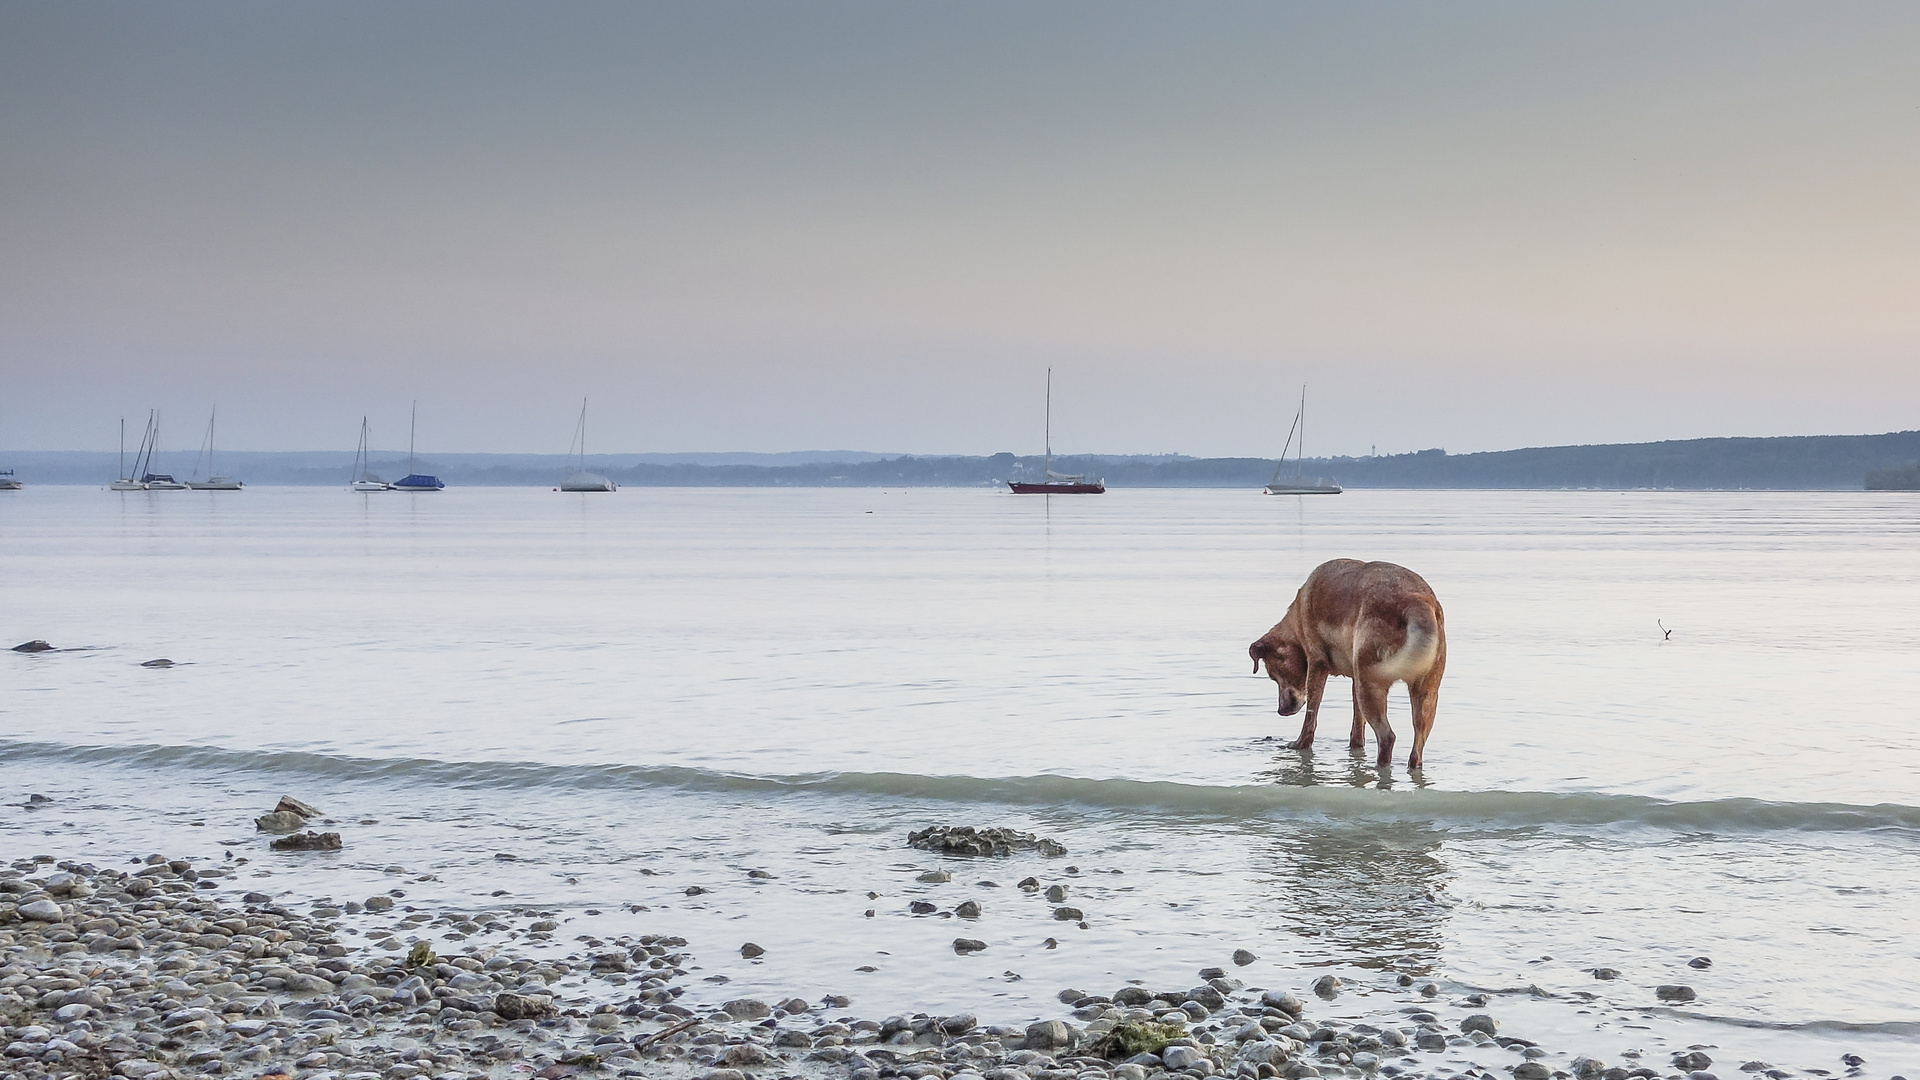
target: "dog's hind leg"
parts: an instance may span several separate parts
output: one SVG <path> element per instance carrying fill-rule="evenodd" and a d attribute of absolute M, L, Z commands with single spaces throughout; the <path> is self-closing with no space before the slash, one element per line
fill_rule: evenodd
<path fill-rule="evenodd" d="M 1317 715 L 1321 704 L 1327 678 L 1327 673 L 1320 671 L 1309 671 L 1306 682 L 1307 695 L 1301 730 L 1299 735 L 1290 748 L 1296 750 L 1307 750 L 1311 748 L 1317 727 Z"/>
<path fill-rule="evenodd" d="M 1390 764 L 1395 737 L 1388 720 L 1388 693 L 1391 683 L 1377 683 L 1355 678 L 1355 698 L 1367 724 L 1374 732 L 1378 751 L 1377 760 L 1378 767 L 1385 770 Z"/>
<path fill-rule="evenodd" d="M 1413 770 L 1422 769 L 1424 747 L 1434 725 L 1437 710 L 1440 670 L 1434 670 L 1418 682 L 1408 684 L 1411 706 L 1414 738 L 1408 761 L 1408 769 Z"/>
<path fill-rule="evenodd" d="M 1353 711 L 1349 747 L 1353 751 L 1363 750 L 1365 745 L 1365 731 L 1366 721 L 1361 701 L 1361 682 L 1356 677 L 1352 682 Z"/>

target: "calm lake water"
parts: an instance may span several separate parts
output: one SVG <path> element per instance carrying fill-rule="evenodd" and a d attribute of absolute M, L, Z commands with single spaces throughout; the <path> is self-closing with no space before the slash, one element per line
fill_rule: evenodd
<path fill-rule="evenodd" d="M 1839 1074 L 1844 1050 L 1867 1057 L 1867 1077 L 1920 1067 L 1920 507 L 1903 493 L 1359 492 L 1307 500 L 1236 491 L 1116 490 L 1102 497 L 1024 497 L 979 490 L 625 490 L 608 496 L 478 488 L 418 496 L 304 489 L 118 494 L 72 487 L 0 493 L 0 635 L 63 647 L 0 664 L 0 856 L 251 858 L 231 887 L 349 900 L 403 886 L 409 903 L 468 910 L 539 904 L 569 917 L 568 934 L 683 933 L 714 996 L 847 993 L 860 1014 L 971 1008 L 993 1023 L 1062 1015 L 1058 990 L 1189 985 L 1240 947 L 1261 957 L 1233 974 L 1253 985 L 1300 990 L 1330 971 L 1348 988 L 1314 1016 L 1393 1017 L 1420 1005 L 1457 1020 L 1477 993 L 1511 1033 L 1563 1052 L 1662 1069 L 1671 1050 L 1707 1045 L 1723 1078 L 1748 1059 Z M 1405 690 L 1392 697 L 1401 758 L 1386 774 L 1345 748 L 1346 682 L 1335 680 L 1312 755 L 1282 748 L 1297 729 L 1245 656 L 1314 564 L 1337 555 L 1397 561 L 1424 574 L 1447 608 L 1450 660 L 1425 772 L 1408 775 Z M 1059 839 L 1065 858 L 944 859 L 907 848 L 907 831 L 935 823 L 1015 826 Z M 339 856 L 268 856 L 250 823 L 284 791 L 323 807 L 347 839 Z M 1053 904 L 1013 886 L 1028 875 L 1066 885 L 1087 926 L 1052 919 Z M 1498 1050 L 1456 1052 L 1458 1068 L 1519 1060 Z M 1667 1008 L 1653 988 L 1689 984 L 1699 999 Z M 956 935 L 987 941 L 984 953 L 955 956 Z M 978 920 L 946 914 L 965 898 L 983 905 Z M 954 872 L 946 885 L 914 880 L 934 866 Z"/>

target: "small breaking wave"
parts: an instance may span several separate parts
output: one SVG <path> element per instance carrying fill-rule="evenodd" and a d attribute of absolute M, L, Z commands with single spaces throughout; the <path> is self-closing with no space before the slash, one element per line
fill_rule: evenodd
<path fill-rule="evenodd" d="M 1472 827 L 1642 827 L 1674 832 L 1731 835 L 1777 832 L 1920 833 L 1920 806 L 1779 802 L 1751 798 L 1675 801 L 1640 795 L 1587 792 L 1384 790 L 1336 786 L 1228 785 L 1054 775 L 983 777 L 885 772 L 826 772 L 786 775 L 761 775 L 685 766 L 616 764 L 577 765 L 510 761 L 449 761 L 424 758 L 368 758 L 303 751 L 275 751 L 147 744 L 113 746 L 0 740 L 0 763 L 43 761 L 205 774 L 306 777 L 352 782 L 473 788 L 573 790 L 675 790 L 762 796 L 786 793 L 862 798 L 883 802 L 912 801 L 1038 808 L 1056 806 L 1216 821 L 1305 818 L 1360 824 L 1406 822 Z"/>

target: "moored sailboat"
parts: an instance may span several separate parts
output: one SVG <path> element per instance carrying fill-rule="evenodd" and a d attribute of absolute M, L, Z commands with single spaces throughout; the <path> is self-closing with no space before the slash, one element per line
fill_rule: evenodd
<path fill-rule="evenodd" d="M 367 418 L 363 416 L 362 427 L 349 489 L 356 492 L 380 492 L 393 490 L 392 485 L 370 472 L 369 427 Z"/>
<path fill-rule="evenodd" d="M 1104 480 L 1089 480 L 1083 475 L 1067 475 L 1054 473 L 1051 468 L 1051 367 L 1047 371 L 1046 414 L 1044 444 L 1045 452 L 1042 482 L 1008 480 L 1011 493 L 1070 494 L 1090 494 L 1105 493 Z"/>
<path fill-rule="evenodd" d="M 1304 477 L 1304 406 L 1306 389 L 1303 385 L 1300 405 L 1272 478 L 1263 490 L 1266 495 L 1340 494 L 1344 489 L 1328 477 Z M 1288 449 L 1295 447 L 1295 433 L 1299 435 L 1295 472 L 1292 477 L 1283 481 L 1280 474 L 1284 470 Z"/>
<path fill-rule="evenodd" d="M 210 415 L 209 425 L 202 450 L 206 463 L 207 478 L 203 480 L 189 480 L 186 485 L 193 490 L 220 491 L 242 490 L 243 484 L 235 478 L 214 473 L 214 452 L 213 447 L 215 418 L 217 411 L 217 405 Z M 195 465 L 195 476 L 200 475 L 198 456 Z"/>
<path fill-rule="evenodd" d="M 569 449 L 570 456 L 577 452 L 575 469 L 560 481 L 559 490 L 563 492 L 611 492 L 617 490 L 617 485 L 605 475 L 588 471 L 585 466 L 585 437 L 586 399 L 583 398 L 582 408 L 573 442 Z"/>
<path fill-rule="evenodd" d="M 123 417 L 120 422 L 120 437 L 118 477 L 110 483 L 109 490 L 118 491 L 134 491 L 145 490 L 144 485 L 127 470 L 125 460 L 124 436 L 125 432 L 125 421 Z M 136 466 L 145 452 L 147 435 L 143 434 L 141 447 L 136 453 Z M 151 432 L 152 422 L 151 414 L 147 432 Z"/>
<path fill-rule="evenodd" d="M 410 434 L 408 475 L 391 485 L 392 490 L 412 492 L 430 492 L 442 490 L 445 486 L 444 482 L 432 475 L 414 472 L 414 455 L 415 434 L 417 430 L 417 399 L 413 404 L 412 421 L 410 425 Z"/>

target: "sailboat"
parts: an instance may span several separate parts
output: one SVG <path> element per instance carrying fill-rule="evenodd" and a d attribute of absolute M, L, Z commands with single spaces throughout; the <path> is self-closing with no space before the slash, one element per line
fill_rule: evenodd
<path fill-rule="evenodd" d="M 125 428 L 125 421 L 123 417 L 120 422 L 120 439 L 118 477 L 110 483 L 109 489 L 116 491 L 134 491 L 145 490 L 144 485 L 126 469 L 124 440 Z M 144 452 L 146 439 L 143 434 L 142 446 L 136 454 L 136 463 Z M 149 432 L 152 426 L 150 417 Z"/>
<path fill-rule="evenodd" d="M 434 476 L 414 472 L 414 438 L 417 427 L 417 399 L 413 404 L 413 417 L 410 429 L 409 458 L 409 474 L 392 485 L 392 490 L 414 492 L 428 492 L 442 490 L 445 486 L 444 482 Z"/>
<path fill-rule="evenodd" d="M 362 428 L 349 489 L 356 492 L 379 492 L 393 490 L 393 486 L 370 472 L 369 428 L 367 418 L 363 416 Z"/>
<path fill-rule="evenodd" d="M 0 490 L 22 490 L 23 486 L 22 482 L 16 478 L 14 470 L 10 469 L 2 469 L 0 473 Z"/>
<path fill-rule="evenodd" d="M 574 444 L 570 444 L 570 456 L 574 451 L 574 447 L 577 443 L 577 468 L 560 481 L 559 490 L 563 492 L 611 492 L 617 490 L 617 486 L 609 477 L 585 470 L 584 433 L 587 400 L 583 398 L 582 408 L 574 439 Z"/>
<path fill-rule="evenodd" d="M 208 477 L 204 480 L 189 480 L 186 485 L 193 490 L 220 491 L 234 491 L 241 490 L 243 486 L 241 482 L 233 477 L 216 474 L 213 470 L 213 453 L 214 423 L 217 410 L 217 405 L 210 414 L 209 424 L 202 451 L 206 461 Z M 195 476 L 199 475 L 199 457 L 196 457 Z"/>
<path fill-rule="evenodd" d="M 1008 481 L 1012 493 L 1069 494 L 1088 493 L 1105 493 L 1104 480 L 1089 480 L 1083 475 L 1064 475 L 1054 473 L 1051 468 L 1051 447 L 1050 434 L 1051 412 L 1051 367 L 1047 371 L 1044 481 L 1038 482 Z"/>
<path fill-rule="evenodd" d="M 1340 494 L 1344 489 L 1328 477 L 1304 477 L 1304 408 L 1306 389 L 1303 385 L 1300 405 L 1272 479 L 1263 491 L 1268 495 Z M 1296 468 L 1290 480 L 1282 481 L 1281 474 L 1284 469 L 1288 449 L 1293 448 L 1296 431 L 1299 436 L 1299 448 L 1296 454 Z"/>
<path fill-rule="evenodd" d="M 187 490 L 187 486 L 177 480 L 170 474 L 155 473 L 151 471 L 157 451 L 158 429 L 157 411 L 150 413 L 149 438 L 146 445 L 144 462 L 136 462 L 136 469 L 140 474 L 141 485 L 148 491 L 166 491 Z"/>

